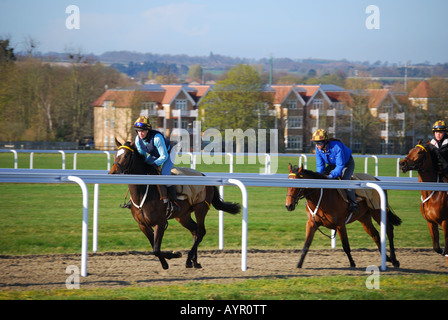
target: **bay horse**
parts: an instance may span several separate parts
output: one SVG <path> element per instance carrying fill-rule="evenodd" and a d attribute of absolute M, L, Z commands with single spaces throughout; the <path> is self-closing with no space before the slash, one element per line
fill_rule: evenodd
<path fill-rule="evenodd" d="M 375 228 L 372 222 L 372 217 L 379 225 L 381 221 L 381 209 L 374 210 L 369 207 L 364 199 L 358 201 L 358 212 L 351 215 L 348 210 L 348 204 L 344 199 L 337 189 L 311 188 L 304 188 L 300 187 L 298 182 L 298 187 L 288 187 L 285 205 L 288 211 L 293 211 L 301 198 L 305 198 L 308 219 L 306 225 L 306 238 L 297 267 L 301 268 L 314 236 L 319 227 L 322 226 L 332 229 L 337 230 L 342 243 L 343 249 L 348 258 L 351 267 L 355 267 L 356 265 L 352 257 L 346 229 L 346 224 L 358 220 L 363 226 L 366 232 L 372 237 L 378 248 L 381 252 L 380 237 L 379 233 Z M 386 227 L 390 248 L 390 257 L 387 255 L 387 261 L 392 262 L 394 267 L 400 267 L 399 261 L 396 258 L 393 237 L 393 226 L 397 226 L 401 224 L 401 219 L 394 214 L 387 203 L 387 222 Z M 328 179 L 325 175 L 295 166 L 289 165 L 289 179 Z"/>
<path fill-rule="evenodd" d="M 420 210 L 423 217 L 427 222 L 432 239 L 434 251 L 442 255 L 448 256 L 448 195 L 446 191 L 429 191 L 421 190 L 421 199 Z M 400 161 L 399 165 L 403 173 L 405 173 L 410 170 L 414 170 L 418 171 L 418 182 L 439 182 L 441 179 L 435 169 L 436 165 L 433 161 L 433 157 L 430 151 L 430 142 L 426 143 L 426 146 L 422 145 L 422 140 L 419 140 L 417 145 L 411 149 L 405 159 Z M 439 243 L 439 232 L 438 228 L 439 224 L 443 230 L 445 239 L 444 249 L 442 250 Z"/>
<path fill-rule="evenodd" d="M 131 200 L 134 205 L 130 205 L 131 212 L 140 229 L 148 239 L 153 249 L 154 255 L 159 258 L 163 269 L 168 269 L 169 266 L 165 259 L 178 258 L 182 257 L 179 252 L 171 252 L 161 251 L 161 245 L 168 219 L 174 218 L 184 227 L 190 231 L 193 237 L 193 245 L 188 254 L 186 265 L 187 268 L 199 268 L 203 267 L 197 262 L 197 249 L 203 238 L 206 233 L 205 224 L 205 217 L 210 208 L 210 203 L 215 208 L 232 214 L 236 214 L 240 212 L 240 205 L 236 203 L 225 202 L 220 198 L 218 190 L 216 186 L 206 186 L 206 192 L 205 201 L 191 206 L 188 200 L 178 200 L 177 202 L 181 209 L 177 212 L 167 216 L 167 208 L 168 204 L 161 199 L 157 185 L 134 185 L 130 184 L 129 189 Z M 145 163 L 143 158 L 139 154 L 134 143 L 127 142 L 123 145 L 115 138 L 115 142 L 118 149 L 114 156 L 114 163 L 108 174 L 149 174 L 157 174 L 154 167 Z M 196 222 L 191 218 L 192 211 L 195 214 Z"/>

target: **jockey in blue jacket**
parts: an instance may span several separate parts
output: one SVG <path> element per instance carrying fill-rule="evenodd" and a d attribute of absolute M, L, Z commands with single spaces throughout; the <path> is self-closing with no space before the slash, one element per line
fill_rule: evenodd
<path fill-rule="evenodd" d="M 334 139 L 329 140 L 326 130 L 319 129 L 313 133 L 311 141 L 315 142 L 316 148 L 315 147 L 316 159 L 316 171 L 326 175 L 330 179 L 335 179 L 340 178 L 344 180 L 350 180 L 355 168 L 355 164 L 352 155 L 351 149 L 344 145 L 341 141 Z M 355 191 L 352 189 L 347 189 L 347 195 L 350 202 L 349 207 L 349 211 L 353 213 L 353 212 L 357 211 L 358 204 L 356 198 Z"/>
<path fill-rule="evenodd" d="M 148 118 L 141 116 L 135 121 L 134 126 L 137 133 L 135 140 L 135 144 L 139 154 L 145 159 L 145 163 L 156 166 L 156 168 L 160 169 L 161 175 L 170 175 L 172 169 L 174 165 L 174 159 L 175 155 L 169 140 L 162 135 L 159 131 L 153 130 Z M 168 196 L 171 202 L 173 211 L 179 211 L 180 209 L 177 203 L 177 198 L 176 187 L 172 185 L 167 185 Z"/>

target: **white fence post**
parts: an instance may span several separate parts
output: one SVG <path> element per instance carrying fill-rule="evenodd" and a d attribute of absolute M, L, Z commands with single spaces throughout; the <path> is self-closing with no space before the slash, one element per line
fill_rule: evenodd
<path fill-rule="evenodd" d="M 386 203 L 386 196 L 384 191 L 378 184 L 370 182 L 368 182 L 364 184 L 366 186 L 374 189 L 380 194 L 381 218 L 380 234 L 381 240 L 380 238 L 381 246 L 381 270 L 385 271 L 386 269 L 386 225 L 387 221 L 386 208 L 387 204 Z"/>
<path fill-rule="evenodd" d="M 84 181 L 78 177 L 74 176 L 67 176 L 67 180 L 75 182 L 80 186 L 82 191 L 83 197 L 83 209 L 82 232 L 82 237 L 81 260 L 81 276 L 87 277 L 87 267 L 88 245 L 88 235 L 89 213 L 89 194 L 88 189 Z"/>
<path fill-rule="evenodd" d="M 228 182 L 231 184 L 237 185 L 240 189 L 242 193 L 243 212 L 242 225 L 242 253 L 241 270 L 246 272 L 247 268 L 247 241 L 248 219 L 248 199 L 247 190 L 245 186 L 240 180 L 234 179 L 228 179 Z"/>
<path fill-rule="evenodd" d="M 219 210 L 219 250 L 223 250 L 224 246 L 224 214 L 222 210 Z M 222 185 L 220 185 L 219 190 L 219 194 L 222 200 L 223 198 L 224 200 L 224 186 Z"/>
<path fill-rule="evenodd" d="M 93 214 L 93 244 L 92 248 L 93 252 L 97 252 L 98 246 L 98 217 L 99 197 L 99 184 L 95 183 L 97 184 L 94 184 L 94 193 Z"/>

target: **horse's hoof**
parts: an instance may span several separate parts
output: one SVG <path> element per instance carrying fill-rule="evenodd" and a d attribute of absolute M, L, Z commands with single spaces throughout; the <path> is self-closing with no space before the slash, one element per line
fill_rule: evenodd
<path fill-rule="evenodd" d="M 173 258 L 181 258 L 182 257 L 182 253 L 180 252 L 176 252 L 174 251 L 172 252 Z"/>
<path fill-rule="evenodd" d="M 201 268 L 202 268 L 201 264 L 197 263 L 194 263 L 194 268 L 200 269 Z"/>
<path fill-rule="evenodd" d="M 193 266 L 193 265 L 191 261 L 187 261 L 186 264 L 186 268 L 192 268 Z"/>
<path fill-rule="evenodd" d="M 400 266 L 400 264 L 398 260 L 397 260 L 392 263 L 394 267 L 399 268 Z"/>

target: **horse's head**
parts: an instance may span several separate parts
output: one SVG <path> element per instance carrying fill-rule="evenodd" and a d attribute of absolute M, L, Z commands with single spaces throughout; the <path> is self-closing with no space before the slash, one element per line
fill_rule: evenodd
<path fill-rule="evenodd" d="M 417 171 L 422 169 L 428 153 L 427 145 L 426 147 L 421 144 L 422 140 L 419 140 L 417 145 L 409 151 L 408 155 L 407 155 L 404 160 L 399 161 L 400 169 L 401 169 L 403 173 L 405 173 L 410 170 L 417 170 Z"/>
<path fill-rule="evenodd" d="M 296 187 L 288 187 L 287 190 L 287 194 L 286 199 L 285 206 L 288 211 L 293 211 L 299 200 L 300 199 L 301 189 Z M 288 179 L 298 179 L 303 178 L 303 173 L 302 175 L 303 168 L 302 166 L 299 168 L 296 166 L 293 167 L 290 163 L 289 166 L 289 174 Z"/>
<path fill-rule="evenodd" d="M 115 143 L 118 149 L 114 156 L 114 163 L 112 167 L 109 172 L 109 174 L 125 174 L 129 173 L 134 161 L 135 157 L 135 152 L 134 144 L 130 142 L 126 142 L 123 146 L 115 137 Z"/>
<path fill-rule="evenodd" d="M 288 179 L 328 179 L 327 176 L 320 173 L 304 169 L 303 166 L 299 167 L 289 164 L 289 174 Z M 306 189 L 298 187 L 287 187 L 287 194 L 286 199 L 285 206 L 288 211 L 293 211 L 299 200 L 307 196 L 314 191 L 310 191 L 309 193 L 305 194 Z"/>

